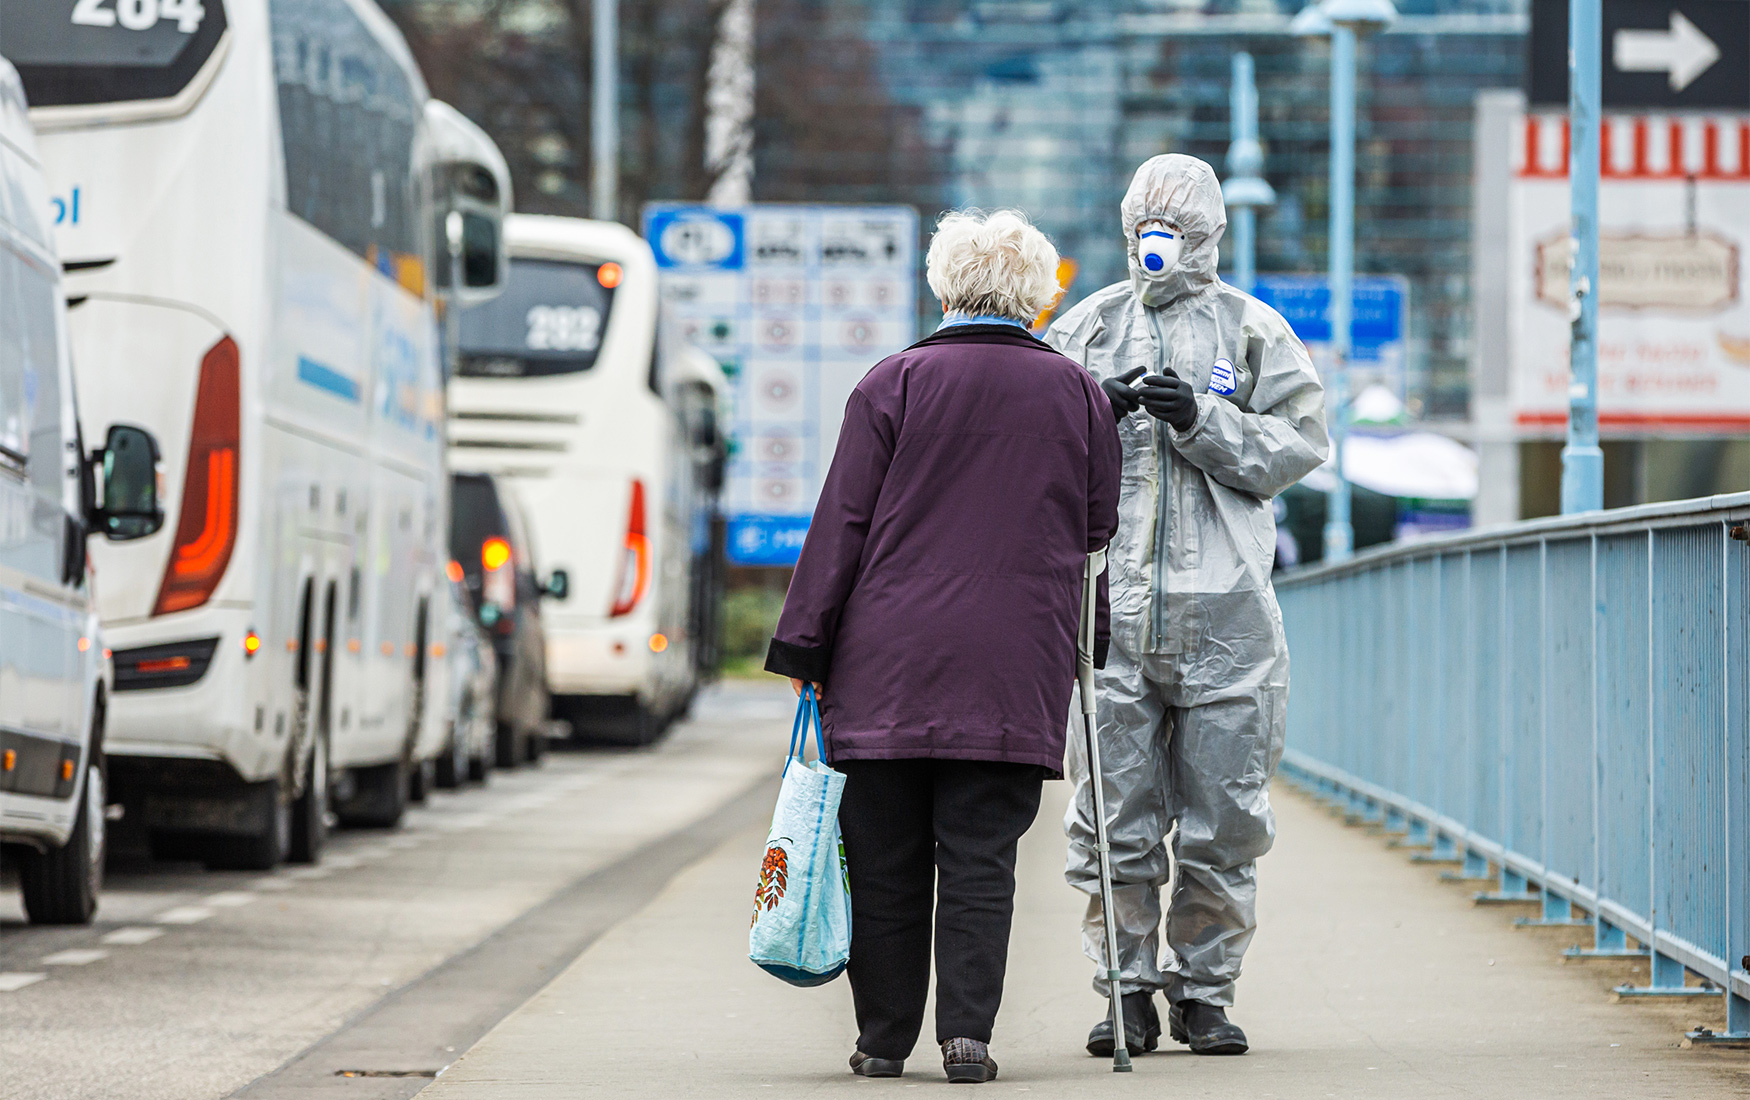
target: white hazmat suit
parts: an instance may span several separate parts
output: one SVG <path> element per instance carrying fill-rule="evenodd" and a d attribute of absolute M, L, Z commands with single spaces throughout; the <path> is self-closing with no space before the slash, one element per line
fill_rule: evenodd
<path fill-rule="evenodd" d="M 1139 410 L 1120 423 L 1124 457 L 1119 528 L 1110 551 L 1111 650 L 1096 678 L 1123 993 L 1166 989 L 1169 1001 L 1231 1006 L 1244 952 L 1255 930 L 1255 860 L 1271 848 L 1275 829 L 1266 787 L 1282 753 L 1289 667 L 1282 623 L 1270 580 L 1276 540 L 1272 498 L 1324 462 L 1328 452 L 1323 390 L 1303 344 L 1276 311 L 1217 278 L 1217 245 L 1227 224 L 1220 186 L 1209 164 L 1173 153 L 1152 158 L 1138 170 L 1121 204 L 1132 278 L 1097 292 L 1055 321 L 1044 339 L 1103 381 L 1144 366 L 1150 374 L 1178 374 L 1195 392 L 1196 420 L 1183 433 Z M 1108 993 L 1091 799 L 1083 738 L 1071 735 L 1068 768 L 1078 790 L 1064 824 L 1070 840 L 1067 879 L 1090 896 L 1083 948 L 1098 967 L 1095 990 Z M 1176 265 L 1154 274 L 1138 263 L 1138 224 L 1159 219 L 1176 228 L 1184 242 Z M 1166 837 L 1176 821 L 1177 880 L 1166 919 L 1169 973 L 1162 972 L 1160 893 L 1170 875 Z"/>

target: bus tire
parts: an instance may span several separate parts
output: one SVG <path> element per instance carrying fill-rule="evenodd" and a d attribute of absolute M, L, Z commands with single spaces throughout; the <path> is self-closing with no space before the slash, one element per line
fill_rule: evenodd
<path fill-rule="evenodd" d="M 399 759 L 390 763 L 353 770 L 353 797 L 337 807 L 337 815 L 342 825 L 365 828 L 393 828 L 399 824 L 406 808 L 409 782 L 405 763 Z"/>
<path fill-rule="evenodd" d="M 495 766 L 502 769 L 515 769 L 522 761 L 523 756 L 520 731 L 511 722 L 501 721 L 497 723 L 494 739 Z"/>
<path fill-rule="evenodd" d="M 468 774 L 469 762 L 463 750 L 453 721 L 450 725 L 451 730 L 448 742 L 443 752 L 436 758 L 433 779 L 435 786 L 441 789 L 455 789 L 462 785 Z"/>
<path fill-rule="evenodd" d="M 292 842 L 292 809 L 290 801 L 283 798 L 278 778 L 247 785 L 242 798 L 253 804 L 262 827 L 255 834 L 218 834 L 210 836 L 202 846 L 206 849 L 203 860 L 209 870 L 270 870 L 287 858 Z"/>
<path fill-rule="evenodd" d="M 328 757 L 325 738 L 319 736 L 314 740 L 307 763 L 302 792 L 292 805 L 292 822 L 291 843 L 287 858 L 290 863 L 317 864 L 327 835 L 328 793 Z"/>
<path fill-rule="evenodd" d="M 487 783 L 491 768 L 491 761 L 485 753 L 479 753 L 469 757 L 468 766 L 468 778 L 470 782 L 482 785 Z"/>
<path fill-rule="evenodd" d="M 408 785 L 408 801 L 412 804 L 423 804 L 427 800 L 430 790 L 434 785 L 435 764 L 432 760 L 411 762 L 407 767 Z"/>
<path fill-rule="evenodd" d="M 38 925 L 81 925 L 90 923 L 95 913 L 102 881 L 105 853 L 104 779 L 101 768 L 94 764 L 88 768 L 86 787 L 75 813 L 75 826 L 66 844 L 50 851 L 23 850 L 18 864 L 24 908 L 29 922 Z"/>

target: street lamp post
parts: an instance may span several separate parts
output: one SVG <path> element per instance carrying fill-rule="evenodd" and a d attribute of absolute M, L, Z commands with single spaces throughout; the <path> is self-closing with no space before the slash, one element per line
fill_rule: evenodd
<path fill-rule="evenodd" d="M 592 24 L 591 216 L 598 220 L 613 221 L 618 219 L 618 196 L 617 192 L 619 160 L 618 109 L 618 0 L 593 0 Z"/>
<path fill-rule="evenodd" d="M 1567 438 L 1562 454 L 1561 509 L 1563 515 L 1603 508 L 1603 458 L 1598 436 L 1597 400 L 1598 198 L 1599 194 L 1602 37 L 1601 0 L 1569 0 L 1570 179 L 1572 239 L 1570 278 L 1570 406 Z"/>
<path fill-rule="evenodd" d="M 1356 40 L 1359 35 L 1381 30 L 1397 19 L 1391 0 L 1322 0 L 1303 9 L 1290 25 L 1293 32 L 1305 36 L 1330 36 L 1332 44 L 1331 79 L 1331 122 L 1329 252 L 1331 359 L 1328 406 L 1332 412 L 1332 437 L 1337 477 L 1328 497 L 1324 555 L 1326 561 L 1341 561 L 1353 555 L 1350 485 L 1342 473 L 1349 415 L 1347 370 L 1351 350 L 1354 259 L 1354 169 L 1356 90 Z"/>
<path fill-rule="evenodd" d="M 1225 204 L 1231 210 L 1235 249 L 1234 284 L 1250 293 L 1255 283 L 1256 207 L 1274 205 L 1274 190 L 1262 176 L 1263 156 L 1258 137 L 1258 102 L 1252 55 L 1240 51 L 1233 56 L 1230 101 L 1232 139 L 1226 163 L 1230 174 L 1222 189 Z"/>

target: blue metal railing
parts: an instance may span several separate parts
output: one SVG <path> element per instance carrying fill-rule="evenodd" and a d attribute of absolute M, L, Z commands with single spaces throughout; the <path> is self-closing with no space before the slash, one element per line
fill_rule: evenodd
<path fill-rule="evenodd" d="M 1750 493 L 1517 524 L 1377 551 L 1285 577 L 1276 585 L 1294 661 L 1284 776 L 1432 847 L 1432 858 L 1462 861 L 1466 877 L 1499 879 L 1482 900 L 1540 900 L 1541 922 L 1593 924 L 1596 946 L 1578 954 L 1651 955 L 1651 985 L 1619 992 L 1646 995 L 1726 994 L 1729 1034 L 1750 1035 Z"/>

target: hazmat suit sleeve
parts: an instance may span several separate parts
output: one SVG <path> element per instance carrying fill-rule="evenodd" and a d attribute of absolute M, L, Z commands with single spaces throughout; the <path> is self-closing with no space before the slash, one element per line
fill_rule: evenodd
<path fill-rule="evenodd" d="M 897 431 L 890 417 L 879 411 L 860 390 L 852 390 L 835 453 L 789 587 L 779 624 L 771 643 L 764 668 L 780 675 L 821 683 L 827 682 L 840 614 L 854 586 L 876 505 L 892 458 Z"/>
<path fill-rule="evenodd" d="M 1245 362 L 1256 381 L 1248 401 L 1243 405 L 1209 392 L 1197 394 L 1198 417 L 1187 431 L 1168 430 L 1174 447 L 1187 460 L 1224 486 L 1263 498 L 1274 497 L 1326 461 L 1329 451 L 1322 386 L 1303 344 L 1279 318 L 1276 324 L 1247 321 Z"/>

